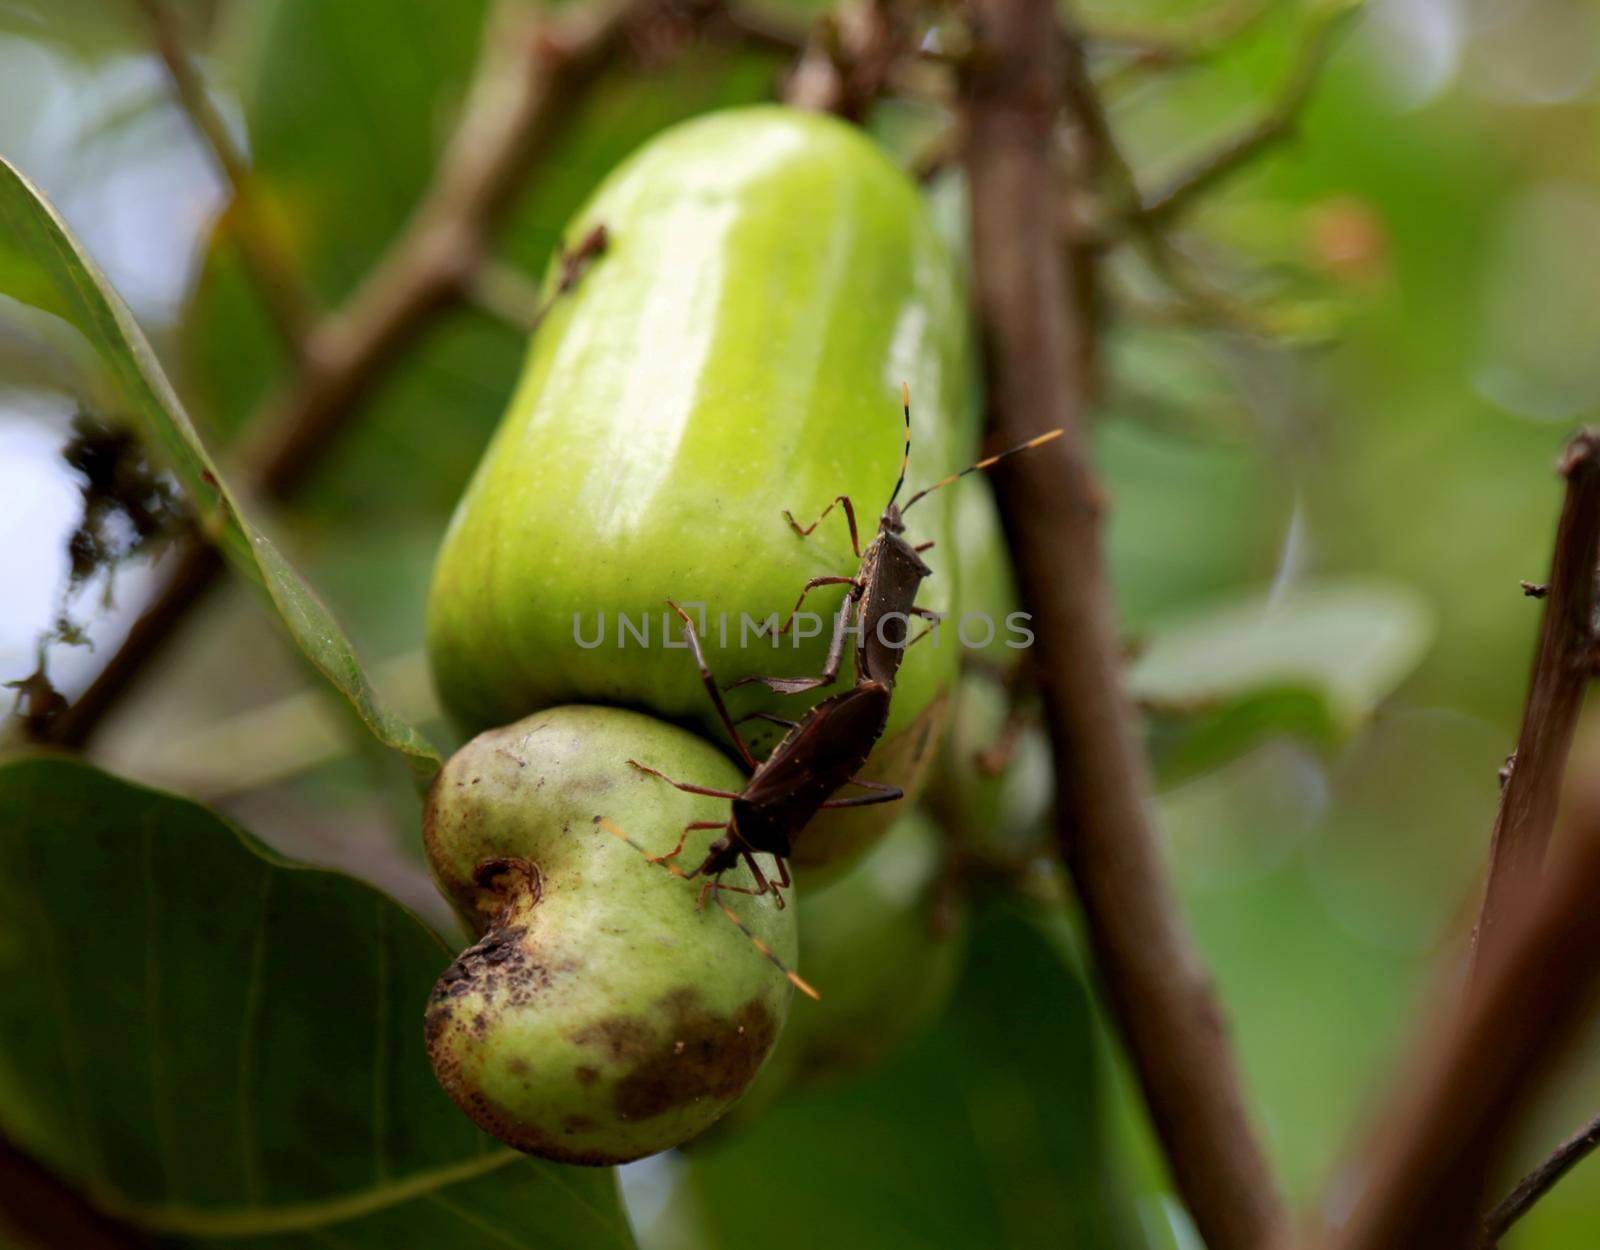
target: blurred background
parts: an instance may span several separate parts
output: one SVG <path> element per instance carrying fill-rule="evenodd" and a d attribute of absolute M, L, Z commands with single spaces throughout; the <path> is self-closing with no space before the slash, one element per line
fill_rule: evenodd
<path fill-rule="evenodd" d="M 1138 691 L 1149 703 L 1163 826 L 1182 901 L 1220 990 L 1269 1146 L 1297 1199 L 1325 1193 L 1412 1022 L 1417 995 L 1474 914 L 1501 766 L 1514 738 L 1539 610 L 1517 583 L 1543 580 L 1560 492 L 1552 468 L 1565 436 L 1600 404 L 1600 8 L 1583 0 L 1373 0 L 1349 24 L 1288 136 L 1196 205 L 1175 238 L 1203 293 L 1183 299 L 1136 255 L 1114 257 L 1095 445 L 1113 497 L 1109 542 Z M 989 909 L 973 936 L 967 973 L 950 1012 L 907 1051 L 855 1085 L 787 1099 L 739 1137 L 628 1168 L 623 1182 L 640 1235 L 651 1245 L 738 1245 L 757 1220 L 768 1245 L 875 1245 L 1059 1244 L 1191 1246 L 1081 975 L 1070 923 L 1021 926 L 1006 909 Z M 173 95 L 135 4 L 0 0 L 0 151 L 43 188 L 132 306 L 212 449 L 223 449 L 287 367 L 281 345 L 240 262 L 224 184 Z M 483 1 L 217 0 L 172 6 L 221 111 L 320 301 L 337 304 L 394 235 L 425 184 L 479 47 Z M 416 803 L 396 771 L 313 685 L 252 593 L 233 584 L 213 592 L 95 741 L 109 768 L 215 802 L 283 851 L 358 871 L 446 925 L 416 854 Z M 485 312 L 467 307 L 444 316 L 380 389 L 292 506 L 271 512 L 268 525 L 345 623 L 383 688 L 409 716 L 430 715 L 420 611 L 441 531 L 516 379 L 524 336 Z M 91 678 L 142 604 L 159 550 L 73 585 L 66 543 L 81 518 L 81 479 L 61 457 L 76 413 L 105 411 L 69 334 L 0 297 L 0 680 L 26 679 L 63 609 L 84 633 L 49 645 L 49 679 L 69 698 Z M 1079 7 L 1115 132 L 1141 183 L 1157 184 L 1269 109 L 1300 62 L 1314 14 L 1299 5 L 1225 0 Z M 516 210 L 500 259 L 536 281 L 569 213 L 616 161 L 660 127 L 703 110 L 770 97 L 789 59 L 781 53 L 696 43 L 675 59 L 635 59 L 594 92 Z M 1600 1225 L 1600 1189 L 1580 1171 L 1519 1227 L 1512 1246 L 1591 1248 Z M 1600 1106 L 1600 1047 L 1591 1046 L 1529 1128 L 1518 1157 L 1531 1162 Z M 888 99 L 867 123 L 907 160 L 940 126 L 937 104 Z M 1196 715 L 1219 668 L 1235 673 L 1240 715 Z M 804 1219 L 774 1218 L 756 1206 L 775 1184 Z M 944 175 L 929 190 L 959 223 L 960 180 Z"/>

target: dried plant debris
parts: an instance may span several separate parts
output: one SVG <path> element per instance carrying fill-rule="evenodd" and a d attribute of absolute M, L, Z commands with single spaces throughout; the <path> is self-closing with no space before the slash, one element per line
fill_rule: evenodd
<path fill-rule="evenodd" d="M 48 673 L 49 651 L 54 646 L 90 646 L 85 623 L 72 615 L 72 604 L 87 584 L 104 574 L 100 605 L 102 612 L 114 606 L 115 573 L 129 560 L 156 553 L 163 544 L 187 525 L 187 515 L 180 496 L 170 479 L 151 462 L 133 431 L 114 420 L 81 411 L 73 419 L 71 436 L 62 448 L 62 460 L 79 478 L 82 507 L 80 520 L 67 539 L 68 577 L 60 592 L 55 619 L 40 637 L 34 672 L 3 685 L 16 692 L 12 709 L 32 734 L 38 734 L 66 709 L 67 699 L 53 686 Z"/>

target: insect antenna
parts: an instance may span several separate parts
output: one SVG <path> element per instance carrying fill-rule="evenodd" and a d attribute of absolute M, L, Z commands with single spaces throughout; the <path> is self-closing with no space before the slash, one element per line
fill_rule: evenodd
<path fill-rule="evenodd" d="M 944 487 L 973 472 L 988 469 L 1001 460 L 1052 441 L 1063 434 L 1064 430 L 1059 427 L 986 458 L 915 493 L 901 509 L 902 513 L 925 496 Z"/>
<path fill-rule="evenodd" d="M 759 938 L 750 930 L 732 909 L 722 902 L 720 897 L 721 885 L 714 885 L 713 890 L 715 903 L 723 913 L 745 936 L 790 982 L 794 987 L 814 1000 L 820 1001 L 820 994 L 796 972 L 791 969 Z"/>
<path fill-rule="evenodd" d="M 712 882 L 715 903 L 722 912 L 752 944 L 755 948 L 777 968 L 793 986 L 814 1000 L 820 1001 L 820 994 L 808 983 L 780 959 L 770 947 L 753 933 L 730 907 L 720 899 L 722 885 Z M 598 815 L 594 817 L 594 824 L 622 841 L 650 861 L 659 865 L 673 875 L 685 880 L 691 877 L 675 863 L 658 859 L 613 822 L 604 816 Z"/>
<path fill-rule="evenodd" d="M 901 392 L 904 417 L 904 446 L 901 466 L 898 479 L 889 501 L 889 505 L 893 505 L 903 487 L 908 469 L 911 438 L 911 429 L 909 408 L 910 400 L 908 383 L 902 382 Z"/>

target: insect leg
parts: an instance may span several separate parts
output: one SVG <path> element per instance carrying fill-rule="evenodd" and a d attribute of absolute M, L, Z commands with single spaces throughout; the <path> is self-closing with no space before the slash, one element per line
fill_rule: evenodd
<path fill-rule="evenodd" d="M 688 833 L 692 831 L 714 829 L 727 829 L 729 822 L 703 821 L 697 821 L 686 824 L 681 831 L 679 840 L 672 850 L 662 855 L 649 855 L 645 857 L 653 863 L 663 863 L 673 860 L 683 851 Z"/>
<path fill-rule="evenodd" d="M 790 512 L 785 510 L 783 515 L 794 532 L 801 538 L 808 537 L 831 511 L 836 504 L 841 505 L 848 523 L 853 552 L 858 559 L 861 557 L 856 516 L 849 496 L 841 495 L 835 498 L 809 527 L 801 527 Z"/>
<path fill-rule="evenodd" d="M 931 609 L 913 606 L 908 611 L 908 615 L 922 618 L 930 623 L 927 627 L 905 644 L 902 650 L 906 649 L 935 631 L 939 623 L 945 616 Z"/>
<path fill-rule="evenodd" d="M 795 606 L 783 624 L 776 632 L 781 636 L 790 629 L 800 609 L 811 590 L 829 585 L 850 585 L 860 590 L 860 584 L 855 577 L 835 576 L 819 576 L 808 581 L 803 588 Z"/>
<path fill-rule="evenodd" d="M 722 912 L 769 961 L 799 990 L 814 1000 L 820 1000 L 819 993 L 784 963 L 762 940 L 757 937 L 732 910 L 717 897 L 717 905 Z M 715 894 L 720 896 L 721 891 L 734 889 L 711 881 Z"/>
<path fill-rule="evenodd" d="M 820 994 L 783 963 L 767 945 L 754 935 L 732 910 L 718 897 L 716 901 L 720 910 L 769 961 L 773 963 L 795 987 L 815 1000 L 820 1000 Z M 594 819 L 595 824 L 649 858 L 649 853 L 608 818 L 597 815 Z M 724 890 L 754 894 L 760 891 L 722 885 L 719 879 L 714 878 L 707 881 L 701 891 L 696 908 L 702 907 L 708 893 L 718 895 Z M 685 879 L 691 876 L 673 863 L 665 862 L 661 865 L 672 874 Z"/>
<path fill-rule="evenodd" d="M 738 797 L 736 793 L 728 791 L 708 788 L 678 781 L 655 769 L 630 758 L 626 763 L 639 771 L 649 774 L 667 782 L 676 788 L 685 792 L 719 798 L 732 799 Z"/>
<path fill-rule="evenodd" d="M 818 677 L 749 676 L 730 683 L 729 689 L 746 684 L 759 683 L 780 694 L 796 694 L 831 685 L 836 679 L 842 663 L 848 617 L 857 600 L 856 593 L 846 595 L 836 616 L 826 662 L 822 672 Z M 848 578 L 820 578 L 807 585 L 807 590 L 818 584 L 833 582 L 846 582 L 859 589 L 860 583 Z M 789 627 L 787 623 L 778 633 Z M 790 622 L 795 618 L 791 613 Z"/>
<path fill-rule="evenodd" d="M 739 718 L 737 723 L 741 724 L 754 720 L 761 720 L 790 730 L 798 726 L 797 721 L 784 718 L 768 712 L 756 711 Z"/>
<path fill-rule="evenodd" d="M 733 741 L 748 770 L 754 771 L 756 764 L 755 759 L 739 734 L 722 698 L 716 679 L 705 658 L 691 619 L 676 603 L 668 598 L 667 603 L 684 623 L 684 633 L 698 667 L 701 680 L 711 699 L 721 722 Z"/>
<path fill-rule="evenodd" d="M 847 595 L 841 605 L 834 622 L 834 628 L 821 677 L 820 685 L 830 685 L 835 681 L 842 663 L 849 613 L 858 601 L 856 595 Z"/>
<path fill-rule="evenodd" d="M 898 800 L 905 794 L 901 788 L 890 786 L 884 792 L 851 798 L 831 800 L 820 805 L 825 809 L 834 809 L 863 807 Z M 867 784 L 860 782 L 855 782 L 855 784 Z"/>
<path fill-rule="evenodd" d="M 892 793 L 897 796 L 902 793 L 901 789 L 891 784 L 859 778 L 849 778 L 845 784 L 852 785 L 879 793 L 886 794 Z"/>
<path fill-rule="evenodd" d="M 786 903 L 780 888 L 772 884 L 763 873 L 752 852 L 746 849 L 743 856 L 755 879 L 758 887 L 756 893 L 760 894 L 769 891 L 773 894 L 777 906 L 780 910 L 785 907 Z M 774 856 L 775 860 L 781 865 L 783 862 L 781 858 Z"/>

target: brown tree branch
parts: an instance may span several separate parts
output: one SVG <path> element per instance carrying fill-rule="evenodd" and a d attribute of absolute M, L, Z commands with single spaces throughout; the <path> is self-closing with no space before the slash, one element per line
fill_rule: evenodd
<path fill-rule="evenodd" d="M 164 0 L 132 0 L 145 16 L 155 48 L 166 68 L 176 96 L 232 192 L 235 235 L 245 265 L 262 298 L 269 317 L 294 359 L 299 356 L 315 315 L 315 303 L 286 248 L 282 247 L 264 212 L 254 175 L 207 91 L 201 75 L 185 49 L 178 24 Z"/>
<path fill-rule="evenodd" d="M 1100 527 L 1103 497 L 1087 459 L 1082 428 L 1085 378 L 1075 366 L 1094 321 L 1069 304 L 1060 262 L 1054 132 L 1064 90 L 1059 32 L 1050 0 L 971 0 L 975 46 L 964 73 L 963 93 L 978 302 L 989 366 L 991 417 L 999 444 L 1016 443 L 1060 424 L 1069 433 L 997 473 L 1002 513 L 1038 636 L 1041 683 L 1053 742 L 1060 842 L 1082 903 L 1099 976 L 1134 1064 L 1180 1192 L 1210 1250 L 1275 1247 L 1286 1233 L 1286 1215 L 1246 1112 L 1218 1007 L 1179 919 L 1151 819 L 1147 769 L 1121 683 L 1120 649 L 1103 568 Z"/>
<path fill-rule="evenodd" d="M 785 88 L 785 101 L 796 107 L 834 114 L 860 123 L 872 102 L 882 94 L 897 64 L 911 48 L 911 15 L 893 0 L 851 0 L 830 11 L 815 26 L 810 40 Z"/>
<path fill-rule="evenodd" d="M 1486 1216 L 1483 1223 L 1484 1245 L 1491 1248 L 1497 1245 L 1515 1223 L 1566 1174 L 1600 1145 L 1600 1115 L 1598 1115 L 1564 1141 L 1531 1171 L 1519 1181 L 1510 1194 Z"/>
<path fill-rule="evenodd" d="M 1600 563 L 1600 432 L 1583 431 L 1570 442 L 1558 468 L 1568 485 L 1558 525 L 1539 638 L 1515 755 L 1501 797 L 1491 840 L 1488 873 L 1476 939 L 1480 949 L 1490 943 L 1512 897 L 1539 869 L 1554 826 L 1564 770 L 1587 685 L 1593 676 L 1595 645 L 1596 570 Z"/>
<path fill-rule="evenodd" d="M 1540 878 L 1521 878 L 1506 905 L 1497 942 L 1481 952 L 1480 972 L 1461 989 L 1446 990 L 1426 1018 L 1435 1023 L 1402 1074 L 1395 1096 L 1372 1132 L 1361 1175 L 1355 1179 L 1353 1206 L 1324 1240 L 1325 1250 L 1454 1250 L 1479 1243 L 1487 1187 L 1502 1161 L 1508 1135 L 1591 1011 L 1600 974 L 1600 909 L 1593 903 L 1600 891 L 1600 790 L 1592 767 L 1567 817 L 1558 864 Z"/>
<path fill-rule="evenodd" d="M 630 31 L 656 11 L 656 0 L 629 0 L 607 9 L 529 20 L 519 5 L 509 3 L 493 19 L 461 122 L 442 156 L 433 184 L 399 237 L 341 310 L 325 319 L 308 337 L 303 358 L 288 385 L 253 418 L 235 458 L 234 482 L 240 494 L 284 498 L 300 486 L 353 417 L 373 385 L 415 342 L 437 314 L 469 297 L 472 278 L 531 169 L 541 160 L 586 91 L 626 42 Z M 167 579 L 112 658 L 79 699 L 50 723 L 48 741 L 80 746 L 221 570 L 221 560 L 195 542 L 180 551 Z"/>

